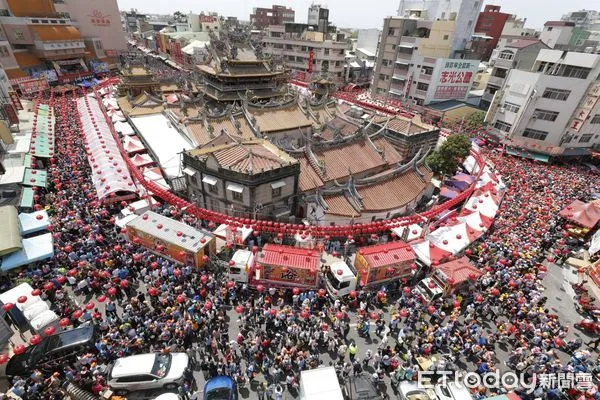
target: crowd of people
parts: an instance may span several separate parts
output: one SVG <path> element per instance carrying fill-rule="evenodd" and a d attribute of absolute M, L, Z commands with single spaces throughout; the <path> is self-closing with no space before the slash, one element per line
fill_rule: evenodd
<path fill-rule="evenodd" d="M 545 305 L 547 299 L 542 282 L 548 261 L 569 251 L 565 226 L 557 212 L 571 201 L 600 190 L 600 180 L 582 167 L 549 165 L 518 158 L 511 158 L 494 149 L 483 150 L 508 185 L 493 228 L 467 250 L 472 261 L 485 274 L 473 284 L 468 296 L 452 295 L 424 305 L 411 289 L 390 293 L 385 305 L 377 292 L 363 291 L 348 299 L 330 299 L 316 291 L 296 292 L 271 288 L 262 292 L 228 280 L 220 271 L 198 271 L 186 266 L 180 266 L 124 239 L 113 218 L 122 207 L 120 202 L 109 204 L 97 200 L 84 147 L 75 94 L 62 92 L 43 99 L 56 109 L 56 143 L 58 154 L 49 162 L 49 188 L 36 191 L 36 204 L 49 210 L 56 253 L 53 259 L 24 268 L 12 281 L 27 279 L 52 303 L 60 317 L 70 319 L 70 328 L 91 321 L 97 325 L 101 334 L 92 351 L 81 354 L 68 366 L 62 365 L 53 370 L 36 370 L 28 377 L 13 377 L 11 391 L 29 399 L 64 399 L 65 382 L 72 382 L 96 395 L 107 387 L 106 367 L 120 357 L 149 352 L 187 352 L 192 364 L 179 391 L 182 399 L 194 398 L 199 389 L 192 370 L 202 371 L 206 379 L 220 374 L 233 377 L 241 388 L 251 388 L 259 398 L 281 398 L 283 391 L 297 392 L 300 370 L 333 364 L 341 382 L 367 370 L 376 384 L 391 381 L 387 396 L 397 393 L 399 382 L 416 379 L 420 358 L 438 353 L 445 356 L 431 368 L 439 370 L 488 372 L 508 368 L 522 372 L 528 380 L 535 374 L 586 372 L 598 376 L 600 365 L 593 348 L 570 348 L 564 339 L 568 329 Z M 157 204 L 156 211 L 200 228 L 208 223 L 168 204 Z M 516 389 L 525 398 L 562 399 L 559 390 L 546 390 L 540 384 L 532 394 Z M 378 338 L 377 343 L 361 349 L 349 334 L 354 322 L 361 336 Z M 594 385 L 564 393 L 599 400 L 600 396 Z M 504 390 L 483 387 L 472 394 L 477 400 L 498 394 Z M 505 367 L 498 358 L 499 348 L 508 353 Z M 81 297 L 92 302 L 92 307 L 82 307 Z M 48 280 L 53 283 L 53 290 L 43 289 Z M 264 235 L 262 243 L 273 239 Z"/>

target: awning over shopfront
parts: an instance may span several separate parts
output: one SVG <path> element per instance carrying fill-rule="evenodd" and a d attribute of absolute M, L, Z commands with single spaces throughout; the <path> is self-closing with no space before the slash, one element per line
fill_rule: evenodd
<path fill-rule="evenodd" d="M 34 262 L 41 261 L 51 258 L 54 255 L 53 240 L 51 232 L 45 234 L 22 240 L 22 249 L 7 255 L 3 257 L 0 267 L 0 270 L 5 272 Z"/>
<path fill-rule="evenodd" d="M 50 25 L 32 25 L 29 27 L 35 38 L 40 41 L 48 41 L 52 42 L 57 41 L 65 41 L 82 40 L 81 35 L 79 31 L 76 27 L 72 26 Z"/>
<path fill-rule="evenodd" d="M 32 208 L 34 203 L 34 193 L 33 189 L 29 187 L 25 187 L 24 189 L 23 187 L 21 199 L 19 207 L 22 208 Z"/>
<path fill-rule="evenodd" d="M 46 187 L 47 183 L 47 171 L 45 170 L 33 169 L 29 168 L 25 168 L 22 184 L 27 186 Z"/>
<path fill-rule="evenodd" d="M 26 235 L 37 232 L 45 230 L 49 225 L 49 218 L 48 213 L 44 210 L 31 213 L 19 213 L 18 218 L 20 223 L 21 233 L 22 235 Z"/>
<path fill-rule="evenodd" d="M 523 150 L 509 146 L 506 146 L 506 153 L 510 155 L 531 159 L 547 163 L 549 160 L 549 155 L 542 154 L 540 153 L 532 152 L 528 150 Z"/>
<path fill-rule="evenodd" d="M 20 231 L 17 209 L 13 206 L 4 206 L 0 208 L 0 256 L 5 255 L 20 250 L 22 247 Z"/>

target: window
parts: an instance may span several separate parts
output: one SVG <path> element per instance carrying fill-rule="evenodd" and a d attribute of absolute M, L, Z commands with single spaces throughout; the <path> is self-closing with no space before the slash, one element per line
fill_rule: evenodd
<path fill-rule="evenodd" d="M 281 197 L 282 189 L 281 187 L 276 187 L 278 188 L 272 188 L 272 198 L 276 198 Z"/>
<path fill-rule="evenodd" d="M 590 68 L 580 67 L 573 66 L 567 65 L 562 75 L 560 76 L 582 79 L 587 79 L 588 75 L 591 70 Z"/>
<path fill-rule="evenodd" d="M 449 35 L 445 34 L 447 35 L 443 35 L 443 40 L 448 40 L 449 39 Z"/>
<path fill-rule="evenodd" d="M 417 85 L 417 90 L 420 90 L 427 91 L 429 87 L 430 86 L 426 83 L 419 82 Z"/>
<path fill-rule="evenodd" d="M 557 118 L 559 114 L 559 112 L 550 111 L 546 110 L 539 109 L 535 109 L 533 114 L 537 119 L 554 122 Z"/>
<path fill-rule="evenodd" d="M 494 123 L 494 127 L 500 130 L 505 132 L 509 132 L 512 126 L 512 125 L 507 123 L 503 121 L 497 120 L 495 124 Z"/>
<path fill-rule="evenodd" d="M 564 101 L 568 98 L 571 92 L 571 91 L 567 90 L 550 88 L 547 88 L 544 92 L 542 96 L 544 98 L 559 100 Z"/>
<path fill-rule="evenodd" d="M 504 105 L 505 110 L 511 112 L 516 113 L 520 110 L 520 106 L 516 104 L 508 102 L 505 102 Z"/>
<path fill-rule="evenodd" d="M 301 49 L 302 52 L 306 52 L 307 51 L 307 47 L 306 46 L 302 46 Z"/>
<path fill-rule="evenodd" d="M 432 75 L 433 73 L 433 69 L 434 68 L 425 66 L 423 67 L 422 68 L 422 73 L 426 75 Z"/>
<path fill-rule="evenodd" d="M 536 140 L 541 140 L 541 141 L 545 140 L 548 134 L 548 132 L 546 132 L 529 128 L 526 128 L 523 133 L 522 136 L 528 138 L 530 138 Z"/>
<path fill-rule="evenodd" d="M 232 198 L 234 201 L 243 202 L 243 192 L 239 192 L 232 191 Z"/>
<path fill-rule="evenodd" d="M 549 32 L 553 30 L 553 27 L 548 27 L 547 30 Z"/>
<path fill-rule="evenodd" d="M 600 124 L 600 114 L 595 114 L 591 120 L 591 124 Z"/>
<path fill-rule="evenodd" d="M 493 74 L 491 74 L 495 77 L 498 77 L 503 79 L 506 78 L 507 72 L 507 70 L 502 68 L 494 68 Z"/>
<path fill-rule="evenodd" d="M 13 32 L 15 40 L 25 40 L 23 31 L 14 29 Z"/>
<path fill-rule="evenodd" d="M 391 27 L 388 31 L 388 35 L 393 36 L 395 34 L 395 30 L 392 28 Z"/>
<path fill-rule="evenodd" d="M 207 184 L 208 190 L 210 193 L 217 194 L 218 192 L 218 188 L 216 184 L 216 183 L 214 184 Z"/>
<path fill-rule="evenodd" d="M 507 60 L 511 60 L 515 57 L 514 56 L 513 52 L 505 50 L 501 52 L 500 53 L 498 57 L 498 58 Z"/>
<path fill-rule="evenodd" d="M 7 46 L 0 46 L 0 57 L 4 58 L 5 57 L 9 57 L 10 55 L 10 53 Z"/>
<path fill-rule="evenodd" d="M 470 27 L 472 26 L 472 20 L 469 20 L 467 26 Z"/>
<path fill-rule="evenodd" d="M 293 49 L 292 45 L 286 44 L 286 47 L 284 47 L 288 50 L 292 50 Z"/>
<path fill-rule="evenodd" d="M 579 140 L 579 143 L 586 143 L 590 142 L 593 136 L 592 134 L 583 134 Z"/>
<path fill-rule="evenodd" d="M 325 49 L 324 50 L 324 55 L 329 55 L 330 50 L 327 48 Z"/>

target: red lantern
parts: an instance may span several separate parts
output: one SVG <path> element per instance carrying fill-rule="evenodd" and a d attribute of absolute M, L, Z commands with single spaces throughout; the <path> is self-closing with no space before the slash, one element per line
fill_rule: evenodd
<path fill-rule="evenodd" d="M 262 293 L 264 290 L 264 286 L 259 284 L 259 285 L 256 286 L 256 290 L 260 293 Z"/>
<path fill-rule="evenodd" d="M 123 288 L 127 288 L 128 286 L 128 280 L 124 279 L 120 281 L 120 286 Z"/>
<path fill-rule="evenodd" d="M 98 302 L 103 303 L 105 300 L 106 302 L 107 297 L 106 296 L 102 294 L 97 297 Z"/>
<path fill-rule="evenodd" d="M 76 320 L 82 317 L 83 313 L 83 311 L 81 310 L 77 310 L 72 313 L 72 319 L 75 320 Z"/>
<path fill-rule="evenodd" d="M 244 307 L 240 305 L 239 305 L 235 307 L 235 311 L 239 314 L 240 314 L 244 311 Z"/>
<path fill-rule="evenodd" d="M 20 298 L 19 296 L 17 300 L 19 304 L 20 302 L 21 304 L 26 302 L 27 300 L 27 296 L 20 296 Z"/>
<path fill-rule="evenodd" d="M 3 364 L 7 363 L 9 359 L 9 356 L 6 354 L 0 354 L 0 365 Z"/>
<path fill-rule="evenodd" d="M 477 294 L 475 297 L 475 302 L 480 303 L 484 301 L 484 299 L 481 295 Z"/>
<path fill-rule="evenodd" d="M 36 334 L 31 337 L 29 341 L 32 345 L 36 345 L 40 343 L 42 341 L 42 337 L 40 335 Z"/>
<path fill-rule="evenodd" d="M 115 296 L 117 293 L 117 289 L 115 287 L 112 287 L 108 288 L 107 292 L 109 296 Z"/>
<path fill-rule="evenodd" d="M 306 319 L 309 318 L 310 314 L 308 310 L 307 309 L 303 309 L 300 314 L 302 318 Z"/>
<path fill-rule="evenodd" d="M 499 289 L 495 288 L 493 288 L 490 290 L 490 294 L 493 296 L 498 296 L 500 293 Z"/>
<path fill-rule="evenodd" d="M 24 345 L 23 344 L 19 344 L 13 347 L 13 353 L 17 355 L 23 354 L 24 353 L 26 349 Z"/>
<path fill-rule="evenodd" d="M 404 318 L 408 316 L 409 314 L 408 310 L 404 309 L 401 309 L 399 313 L 400 316 Z"/>
<path fill-rule="evenodd" d="M 14 303 L 4 303 L 2 307 L 5 312 L 9 312 L 14 306 Z"/>
<path fill-rule="evenodd" d="M 85 305 L 85 309 L 87 310 L 91 310 L 95 308 L 95 303 L 91 301 L 89 302 Z"/>
<path fill-rule="evenodd" d="M 184 303 L 186 299 L 185 298 L 183 295 L 179 295 L 176 297 L 176 301 L 181 304 Z"/>
<path fill-rule="evenodd" d="M 321 297 L 324 297 L 326 294 L 326 290 L 322 288 L 321 287 L 318 291 L 318 295 Z"/>
<path fill-rule="evenodd" d="M 460 308 L 460 302 L 456 300 L 454 300 L 453 303 L 453 307 L 456 309 Z"/>
<path fill-rule="evenodd" d="M 41 294 L 41 290 L 39 289 L 34 289 L 31 293 L 32 296 L 40 296 Z"/>
<path fill-rule="evenodd" d="M 299 295 L 301 291 L 300 290 L 300 289 L 296 287 L 295 286 L 292 290 L 293 295 Z"/>
<path fill-rule="evenodd" d="M 71 323 L 69 319 L 67 318 L 62 318 L 59 322 L 59 326 L 64 327 L 69 326 Z"/>
<path fill-rule="evenodd" d="M 379 318 L 379 314 L 375 312 L 371 312 L 370 314 L 370 318 L 374 320 L 377 320 Z"/>
<path fill-rule="evenodd" d="M 51 282 L 46 282 L 43 287 L 45 291 L 50 291 L 54 289 L 54 284 Z"/>

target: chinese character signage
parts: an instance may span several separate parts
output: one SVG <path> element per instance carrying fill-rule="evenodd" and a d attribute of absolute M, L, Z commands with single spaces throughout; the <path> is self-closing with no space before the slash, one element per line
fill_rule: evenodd
<path fill-rule="evenodd" d="M 445 59 L 441 61 L 441 68 L 433 96 L 433 100 L 462 99 L 466 98 L 477 70 L 479 61 L 475 60 Z"/>
<path fill-rule="evenodd" d="M 30 79 L 25 81 L 19 82 L 19 88 L 23 94 L 31 94 L 48 89 L 49 87 L 48 81 L 44 78 L 40 78 L 38 79 Z"/>
<path fill-rule="evenodd" d="M 203 23 L 214 23 L 216 19 L 215 18 L 214 16 L 204 15 L 200 15 L 200 22 Z"/>
<path fill-rule="evenodd" d="M 111 25 L 110 15 L 105 14 L 101 11 L 96 9 L 94 9 L 91 15 L 87 15 L 90 17 L 90 21 L 93 25 L 103 27 L 107 27 Z"/>

